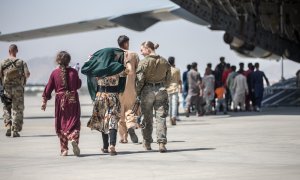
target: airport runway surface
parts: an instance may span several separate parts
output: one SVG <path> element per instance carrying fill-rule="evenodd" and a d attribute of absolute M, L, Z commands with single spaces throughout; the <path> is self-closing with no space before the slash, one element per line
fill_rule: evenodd
<path fill-rule="evenodd" d="M 117 144 L 118 156 L 111 156 L 101 153 L 102 140 L 99 132 L 92 131 L 85 126 L 92 109 L 91 103 L 88 96 L 81 96 L 82 108 L 82 127 L 80 141 L 81 157 L 74 157 L 70 146 L 69 157 L 60 157 L 59 141 L 55 134 L 53 116 L 54 112 L 53 99 L 46 112 L 40 112 L 40 99 L 35 97 L 26 97 L 26 107 L 23 131 L 20 138 L 5 138 L 5 128 L 1 125 L 0 132 L 0 179 L 7 180 L 21 179 L 26 180 L 47 180 L 60 179 L 64 180 L 103 179 L 116 179 L 121 180 L 132 179 L 168 179 L 172 180 L 193 179 L 197 180 L 201 179 L 260 180 L 300 180 L 300 107 L 285 108 L 269 108 L 260 113 L 248 112 L 229 113 L 229 115 L 206 116 L 200 117 L 192 116 L 188 118 L 182 116 L 176 127 L 168 125 L 168 136 L 167 153 L 159 153 L 157 143 L 152 144 L 153 151 L 145 151 L 141 144 Z M 141 142 L 141 132 L 137 130 L 138 135 Z M 155 129 L 152 137 L 156 138 Z M 1 116 L 3 111 L 1 106 Z"/>

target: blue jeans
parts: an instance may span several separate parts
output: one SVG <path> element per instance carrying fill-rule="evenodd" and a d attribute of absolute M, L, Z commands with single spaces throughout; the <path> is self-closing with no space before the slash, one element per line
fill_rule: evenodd
<path fill-rule="evenodd" d="M 222 104 L 223 108 L 223 112 L 226 113 L 227 111 L 227 106 L 226 99 L 222 98 L 224 99 L 217 99 L 217 103 L 216 110 L 218 112 L 220 112 L 220 107 Z"/>
<path fill-rule="evenodd" d="M 178 98 L 179 100 L 178 92 L 173 93 L 169 94 L 169 110 L 170 118 L 175 117 L 177 120 L 178 116 Z"/>
<path fill-rule="evenodd" d="M 186 105 L 186 99 L 188 95 L 188 92 L 184 92 L 182 93 L 183 101 L 183 108 L 186 109 L 187 108 Z"/>

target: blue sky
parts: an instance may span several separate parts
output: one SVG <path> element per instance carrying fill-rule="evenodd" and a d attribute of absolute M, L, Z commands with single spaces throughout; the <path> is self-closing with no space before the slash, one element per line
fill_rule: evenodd
<path fill-rule="evenodd" d="M 230 50 L 228 45 L 223 42 L 223 31 L 212 31 L 205 27 L 193 24 L 184 20 L 175 20 L 173 21 L 159 23 L 142 32 L 136 32 L 122 27 L 118 28 L 53 37 L 26 41 L 16 42 L 19 47 L 19 57 L 27 61 L 33 58 L 52 57 L 54 62 L 54 57 L 59 50 L 66 50 L 71 53 L 73 63 L 78 62 L 83 62 L 87 59 L 88 55 L 99 49 L 106 47 L 117 47 L 116 39 L 119 35 L 126 34 L 131 38 L 130 43 L 131 50 L 139 52 L 140 45 L 143 41 L 150 40 L 161 45 L 157 52 L 166 58 L 169 56 L 175 56 L 176 60 L 176 65 L 184 72 L 186 64 L 194 61 L 198 62 L 200 73 L 203 74 L 206 65 L 209 61 L 215 66 L 218 62 L 219 56 L 226 56 L 226 61 L 236 65 L 240 62 L 260 62 L 262 71 L 263 70 L 272 82 L 280 79 L 281 75 L 281 67 L 279 62 L 259 59 L 245 58 L 240 57 L 234 52 Z M 172 6 L 172 2 L 165 0 L 112 0 L 108 1 L 104 0 L 51 0 L 46 1 L 36 0 L 0 0 L 0 30 L 2 34 L 68 23 L 85 20 L 117 15 L 123 14 L 129 12 L 140 11 L 145 9 L 170 5 Z M 284 67 L 286 77 L 292 77 L 299 68 L 300 70 L 300 64 L 287 60 Z M 10 43 L 0 42 L 0 59 L 7 57 L 7 49 Z"/>

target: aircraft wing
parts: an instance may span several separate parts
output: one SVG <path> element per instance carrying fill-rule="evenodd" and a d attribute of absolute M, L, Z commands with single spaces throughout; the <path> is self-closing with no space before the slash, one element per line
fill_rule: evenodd
<path fill-rule="evenodd" d="M 67 24 L 49 27 L 31 30 L 26 31 L 0 35 L 0 41 L 17 41 L 33 39 L 38 38 L 48 37 L 52 36 L 69 34 L 74 33 L 89 31 L 95 30 L 102 29 L 117 27 L 118 25 L 109 21 L 107 18 L 101 18 L 103 19 L 98 19 L 86 21 L 82 21 L 74 23 Z"/>
<path fill-rule="evenodd" d="M 13 33 L 7 34 L 0 34 L 0 41 L 17 41 L 48 37 L 75 33 L 91 31 L 112 28 L 121 27 L 125 27 L 132 30 L 139 31 L 143 31 L 158 22 L 163 21 L 167 21 L 182 18 L 201 25 L 208 25 L 208 24 L 194 15 L 183 9 L 177 6 L 173 6 L 169 7 L 166 7 L 137 12 L 115 16 L 83 21 L 43 28 Z"/>

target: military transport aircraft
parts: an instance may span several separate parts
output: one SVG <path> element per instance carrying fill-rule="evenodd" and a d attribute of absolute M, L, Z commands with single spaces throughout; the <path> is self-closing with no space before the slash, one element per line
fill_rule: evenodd
<path fill-rule="evenodd" d="M 54 36 L 75 33 L 112 28 L 122 26 L 137 31 L 143 31 L 158 22 L 178 19 L 182 18 L 197 24 L 208 27 L 212 30 L 225 31 L 224 36 L 224 41 L 229 45 L 231 49 L 242 55 L 249 57 L 268 58 L 277 60 L 281 57 L 287 58 L 291 60 L 300 63 L 300 1 L 296 0 L 171 0 L 170 6 L 156 8 L 114 16 L 77 22 L 50 27 L 43 28 L 8 34 L 0 34 L 0 41 L 17 41 Z"/>

